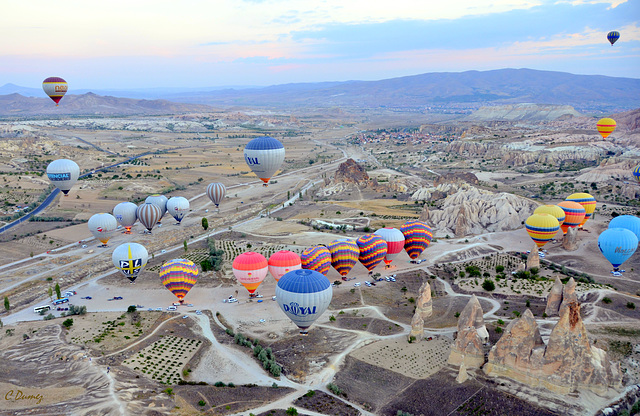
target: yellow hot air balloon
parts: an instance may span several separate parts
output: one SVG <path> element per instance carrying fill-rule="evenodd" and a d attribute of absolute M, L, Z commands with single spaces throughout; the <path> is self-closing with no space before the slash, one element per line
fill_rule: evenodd
<path fill-rule="evenodd" d="M 567 197 L 565 201 L 571 201 L 579 203 L 585 210 L 585 215 L 584 219 L 580 223 L 579 227 L 582 227 L 592 215 L 596 207 L 596 202 L 595 198 L 591 195 L 587 193 L 574 193 Z"/>
<path fill-rule="evenodd" d="M 565 219 L 565 213 L 563 209 L 557 205 L 544 205 L 540 206 L 534 210 L 534 214 L 540 214 L 544 213 L 552 215 L 558 220 L 559 225 L 562 225 Z"/>
<path fill-rule="evenodd" d="M 614 131 L 616 127 L 616 121 L 610 118 L 601 118 L 597 123 L 597 129 L 601 136 L 605 139 Z"/>
<path fill-rule="evenodd" d="M 547 242 L 553 239 L 560 227 L 557 218 L 550 214 L 543 213 L 537 214 L 535 213 L 526 219 L 525 226 L 528 233 L 538 247 L 539 248 L 543 247 Z"/>

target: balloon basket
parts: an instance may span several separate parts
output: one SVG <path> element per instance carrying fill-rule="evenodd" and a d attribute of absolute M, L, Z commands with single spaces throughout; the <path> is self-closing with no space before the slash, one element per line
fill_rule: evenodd
<path fill-rule="evenodd" d="M 309 332 L 306 330 L 300 330 L 300 336 L 308 336 Z"/>

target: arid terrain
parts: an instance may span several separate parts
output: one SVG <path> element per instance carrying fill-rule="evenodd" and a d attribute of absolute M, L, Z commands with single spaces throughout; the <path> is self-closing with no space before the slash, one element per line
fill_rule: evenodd
<path fill-rule="evenodd" d="M 640 150 L 637 110 L 620 117 L 618 131 L 604 142 L 593 128 L 595 118 L 581 115 L 523 121 L 492 121 L 486 109 L 473 116 L 426 124 L 409 116 L 329 110 L 310 113 L 240 109 L 158 116 L 38 118 L 0 121 L 0 209 L 4 226 L 40 204 L 52 190 L 44 172 L 50 160 L 72 158 L 88 176 L 79 180 L 67 196 L 60 196 L 34 219 L 0 233 L 0 296 L 5 299 L 0 336 L 0 415 L 194 415 L 284 415 L 290 407 L 305 415 L 490 415 L 601 415 L 616 415 L 636 404 L 640 379 L 640 253 L 629 258 L 619 278 L 598 249 L 597 238 L 614 215 L 640 215 L 640 186 L 632 175 Z M 482 308 L 490 346 L 496 344 L 510 323 L 530 309 L 546 342 L 559 318 L 545 314 L 546 301 L 557 276 L 565 283 L 573 276 L 589 343 L 599 347 L 622 368 L 622 385 L 597 394 L 580 385 L 566 395 L 469 368 L 467 381 L 458 383 L 460 367 L 448 363 L 461 312 L 475 293 Z M 386 269 L 382 263 L 370 275 L 362 264 L 355 265 L 345 282 L 333 267 L 326 276 L 334 285 L 330 306 L 304 337 L 273 300 L 277 283 L 270 274 L 257 290 L 264 297 L 252 299 L 234 277 L 231 264 L 238 254 L 253 250 L 267 257 L 280 249 L 296 252 L 341 238 L 354 239 L 383 227 L 397 227 L 414 218 L 427 222 L 433 228 L 433 240 L 416 264 L 403 250 Z M 577 234 L 574 250 L 564 249 L 562 233 L 546 245 L 538 266 L 527 266 L 535 246 L 522 224 L 539 204 L 557 204 L 573 192 L 589 192 L 599 201 L 592 217 Z M 138 222 L 129 236 L 119 230 L 103 248 L 90 233 L 86 222 L 94 213 L 109 212 L 121 201 L 142 202 L 148 195 L 186 196 L 191 210 L 179 225 L 167 214 L 149 235 Z M 210 246 L 223 251 L 221 270 L 200 271 L 196 284 L 175 312 L 166 310 L 176 299 L 161 283 L 157 273 L 164 262 L 176 258 L 191 259 L 197 266 L 210 258 Z M 263 134 L 279 139 L 286 148 L 285 163 L 265 188 L 242 159 L 245 144 Z M 138 242 L 149 251 L 149 262 L 133 284 L 113 267 L 111 252 L 123 242 Z M 37 314 L 32 308 L 53 303 L 56 283 L 64 291 L 76 290 L 69 303 L 86 309 L 86 314 L 67 316 L 65 309 Z M 410 339 L 423 283 L 429 282 L 433 313 L 423 320 L 423 337 Z M 217 211 L 204 192 L 210 182 L 224 182 L 228 192 Z M 266 349 L 282 372 L 267 371 L 257 356 Z M 381 277 L 374 287 L 363 283 Z M 222 302 L 233 295 L 238 303 Z M 487 291 L 487 279 L 496 285 Z"/>

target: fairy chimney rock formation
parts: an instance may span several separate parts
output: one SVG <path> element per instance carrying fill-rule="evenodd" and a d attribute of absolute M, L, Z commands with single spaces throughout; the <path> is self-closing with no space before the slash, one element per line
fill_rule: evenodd
<path fill-rule="evenodd" d="M 367 185 L 369 181 L 369 177 L 366 171 L 362 166 L 357 163 L 352 159 L 349 159 L 344 162 L 340 164 L 335 174 L 334 179 L 334 183 L 354 183 L 360 185 Z"/>
<path fill-rule="evenodd" d="M 432 315 L 432 305 L 431 290 L 429 282 L 424 282 L 419 290 L 419 296 L 416 305 L 416 313 L 420 313 L 421 318 L 424 320 L 428 318 Z"/>
<path fill-rule="evenodd" d="M 575 293 L 576 287 L 576 283 L 572 276 L 567 283 L 563 288 L 562 299 L 561 304 L 559 308 L 559 314 L 561 314 L 562 310 L 568 306 L 572 302 L 578 302 L 576 291 Z"/>
<path fill-rule="evenodd" d="M 469 368 L 478 368 L 482 366 L 484 362 L 484 353 L 483 344 L 488 341 L 488 333 L 484 322 L 482 309 L 477 297 L 473 295 L 463 310 L 458 319 L 458 328 L 456 340 L 449 357 L 449 363 L 455 365 L 459 365 L 463 363 Z"/>
<path fill-rule="evenodd" d="M 427 204 L 425 204 L 422 209 L 421 213 L 418 219 L 418 220 L 426 223 L 429 219 L 429 210 Z"/>
<path fill-rule="evenodd" d="M 459 383 L 463 383 L 469 379 L 468 374 L 464 362 L 461 363 L 459 371 L 456 381 Z"/>
<path fill-rule="evenodd" d="M 577 240 L 578 232 L 578 227 L 570 227 L 567 231 L 563 238 L 562 245 L 563 249 L 569 251 L 573 251 L 577 250 L 578 246 L 578 238 Z"/>
<path fill-rule="evenodd" d="M 527 258 L 526 265 L 526 269 L 529 270 L 532 268 L 539 268 L 540 266 L 540 259 L 537 245 L 534 245 L 534 247 L 531 251 Z"/>
<path fill-rule="evenodd" d="M 546 316 L 554 316 L 558 315 L 563 296 L 563 285 L 560 279 L 559 275 L 556 275 L 554 284 L 547 298 L 547 305 L 545 310 Z"/>
<path fill-rule="evenodd" d="M 415 337 L 415 339 L 419 341 L 424 338 L 424 322 L 419 311 L 416 311 L 412 319 L 411 324 L 411 330 L 409 336 L 409 340 L 411 340 L 411 337 Z"/>
<path fill-rule="evenodd" d="M 527 309 L 520 319 L 516 319 L 509 324 L 505 330 L 503 335 L 492 348 L 489 354 L 489 360 L 485 368 L 485 372 L 490 373 L 494 366 L 506 366 L 515 368 L 529 366 L 533 364 L 539 365 L 544 351 L 544 343 L 541 336 L 535 319 L 531 311 Z"/>
<path fill-rule="evenodd" d="M 456 237 L 462 237 L 468 234 L 468 220 L 466 214 L 466 209 L 464 204 L 460 207 L 456 221 L 455 228 L 454 232 Z"/>

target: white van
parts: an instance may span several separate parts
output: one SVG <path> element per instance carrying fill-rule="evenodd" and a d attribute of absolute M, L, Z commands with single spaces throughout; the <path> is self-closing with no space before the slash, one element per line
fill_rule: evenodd
<path fill-rule="evenodd" d="M 169 306 L 171 307 L 167 307 L 167 311 L 177 311 L 177 310 L 176 306 Z"/>

